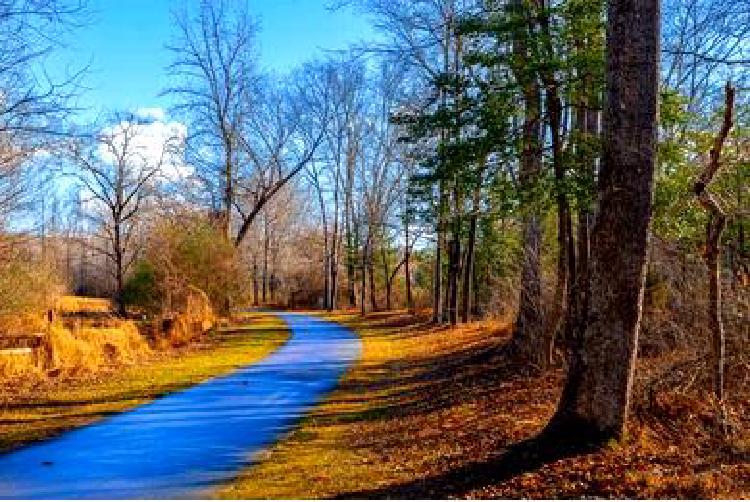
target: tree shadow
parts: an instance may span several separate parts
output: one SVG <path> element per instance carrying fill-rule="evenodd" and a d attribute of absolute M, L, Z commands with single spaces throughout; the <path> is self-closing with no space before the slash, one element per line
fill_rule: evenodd
<path fill-rule="evenodd" d="M 334 406 L 336 411 L 317 410 L 311 415 L 319 423 L 344 423 L 383 418 L 401 418 L 424 414 L 483 398 L 498 391 L 500 386 L 517 384 L 532 387 L 530 398 L 537 392 L 543 392 L 550 388 L 548 379 L 556 375 L 545 375 L 540 379 L 527 379 L 528 375 L 516 364 L 508 361 L 505 355 L 506 333 L 502 332 L 493 335 L 478 346 L 468 348 L 459 346 L 446 352 L 428 356 L 418 356 L 361 367 L 357 372 L 339 386 L 339 391 L 327 401 L 333 405 L 352 406 L 356 408 L 346 412 L 339 406 Z M 409 336 L 410 330 L 397 336 Z"/>
<path fill-rule="evenodd" d="M 444 473 L 382 488 L 344 493 L 338 498 L 347 499 L 442 499 L 460 497 L 485 486 L 499 483 L 528 472 L 532 472 L 548 464 L 564 459 L 596 451 L 600 446 L 596 444 L 584 445 L 573 441 L 571 436 L 543 432 L 537 436 L 512 445 L 501 453 L 482 461 L 471 462 Z"/>

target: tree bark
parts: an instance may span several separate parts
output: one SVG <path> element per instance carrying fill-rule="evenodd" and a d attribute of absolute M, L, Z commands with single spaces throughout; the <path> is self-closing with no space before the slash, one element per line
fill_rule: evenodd
<path fill-rule="evenodd" d="M 567 379 L 557 411 L 546 431 L 579 444 L 600 444 L 609 440 L 622 438 L 628 414 L 640 325 L 652 202 L 653 177 L 656 153 L 661 11 L 659 0 L 610 0 L 608 5 L 607 60 L 606 70 L 607 96 L 605 111 L 602 165 L 598 184 L 598 210 L 591 234 L 591 258 L 590 265 L 591 293 L 586 325 L 570 362 Z"/>

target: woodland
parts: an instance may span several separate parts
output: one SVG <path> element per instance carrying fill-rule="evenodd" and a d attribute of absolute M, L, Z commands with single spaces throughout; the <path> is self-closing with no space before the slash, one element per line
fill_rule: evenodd
<path fill-rule="evenodd" d="M 20 364 L 17 357 L 0 355 L 3 392 L 12 394 L 18 379 L 46 380 L 96 371 L 114 364 L 136 364 L 153 351 L 182 350 L 239 310 L 251 307 L 348 313 L 367 320 L 394 311 L 438 329 L 447 340 L 485 321 L 508 327 L 508 336 L 495 353 L 528 379 L 562 374 L 554 411 L 533 439 L 539 452 L 578 452 L 626 441 L 631 422 L 650 422 L 684 447 L 722 453 L 720 462 L 747 467 L 750 457 L 750 241 L 750 3 L 723 0 L 339 0 L 331 9 L 353 9 L 371 22 L 377 38 L 319 56 L 284 75 L 261 69 L 257 48 L 258 25 L 250 3 L 228 0 L 186 2 L 175 9 L 168 68 L 171 122 L 143 111 L 111 110 L 83 123 L 76 100 L 85 91 L 86 67 L 55 80 L 44 72 L 44 62 L 89 19 L 91 5 L 81 0 L 5 0 L 0 9 L 0 348 L 47 346 L 42 359 Z M 748 495 L 750 471 L 744 470 L 732 480 Z"/>

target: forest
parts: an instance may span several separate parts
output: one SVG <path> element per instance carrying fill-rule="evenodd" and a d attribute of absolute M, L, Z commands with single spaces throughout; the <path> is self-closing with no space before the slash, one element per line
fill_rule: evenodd
<path fill-rule="evenodd" d="M 410 407 L 452 402 L 463 392 L 510 414 L 529 415 L 534 427 L 518 429 L 496 449 L 511 452 L 481 468 L 441 457 L 428 467 L 412 466 L 380 483 L 345 484 L 309 493 L 308 465 L 297 468 L 301 493 L 267 486 L 280 459 L 259 464 L 264 476 L 220 495 L 232 498 L 286 498 L 293 495 L 377 497 L 731 497 L 750 497 L 750 241 L 750 4 L 725 0 L 341 0 L 325 5 L 332 12 L 345 10 L 368 21 L 373 34 L 342 49 L 324 51 L 285 73 L 266 68 L 257 45 L 263 27 L 250 1 L 222 0 L 175 1 L 164 48 L 169 60 L 160 94 L 171 107 L 87 110 L 80 103 L 91 73 L 85 62 L 61 72 L 48 70 L 56 54 L 97 16 L 94 0 L 0 0 L 0 416 L 0 451 L 11 450 L 258 360 L 295 340 L 296 324 L 265 312 L 304 312 L 349 326 L 363 338 L 361 361 L 337 389 L 370 404 L 382 398 L 373 379 L 397 395 L 396 379 L 418 374 L 423 385 L 406 386 Z M 142 381 L 132 397 L 102 398 L 119 404 L 97 408 L 92 419 L 64 418 L 60 406 L 91 383 L 137 381 L 138 368 L 174 364 L 168 381 Z M 567 485 L 539 466 L 592 453 L 609 480 Z M 622 468 L 620 458 L 645 459 L 674 453 L 672 478 L 643 466 Z M 456 421 L 485 438 L 500 426 L 465 411 Z M 257 331 L 258 345 L 227 348 L 228 333 Z M 294 458 L 295 434 L 272 451 L 270 459 Z M 366 420 L 393 424 L 398 411 L 360 413 Z M 618 468 L 651 472 L 612 480 Z M 375 359 L 393 379 L 366 370 Z M 304 421 L 300 434 L 323 435 Z M 528 487 L 519 480 L 525 471 L 536 475 Z M 398 332 L 422 342 L 396 342 Z M 5 468 L 0 454 L 0 498 Z M 458 431 L 446 425 L 446 435 L 458 439 Z"/>

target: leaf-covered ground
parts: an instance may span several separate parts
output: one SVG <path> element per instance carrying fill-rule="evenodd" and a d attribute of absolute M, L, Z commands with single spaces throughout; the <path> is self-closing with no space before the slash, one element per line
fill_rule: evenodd
<path fill-rule="evenodd" d="M 28 442 L 53 436 L 66 430 L 94 422 L 114 413 L 126 410 L 168 393 L 194 385 L 213 377 L 260 360 L 285 342 L 289 334 L 284 322 L 272 315 L 253 313 L 233 325 L 206 336 L 202 341 L 183 349 L 166 352 L 154 352 L 148 359 L 129 366 L 115 368 L 96 373 L 62 378 L 13 380 L 0 382 L 0 451 L 8 450 Z"/>
<path fill-rule="evenodd" d="M 484 497 L 517 498 L 640 497 L 659 498 L 750 497 L 750 444 L 742 437 L 748 426 L 747 393 L 735 398 L 733 421 L 740 431 L 730 440 L 722 441 L 711 434 L 714 414 L 709 400 L 671 391 L 652 391 L 649 403 L 637 403 L 627 441 L 592 453 L 567 456 L 552 449 L 542 455 L 532 440 L 553 413 L 563 377 L 560 369 L 543 375 L 528 375 L 502 358 L 500 349 L 509 338 L 507 327 L 496 323 L 477 323 L 458 329 L 434 328 L 405 314 L 373 315 L 364 320 L 343 313 L 335 318 L 358 329 L 364 341 L 363 359 L 345 378 L 337 391 L 296 429 L 217 495 L 223 498 L 385 498 Z M 641 360 L 639 373 L 648 372 L 654 361 Z"/>

